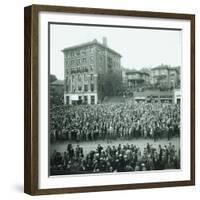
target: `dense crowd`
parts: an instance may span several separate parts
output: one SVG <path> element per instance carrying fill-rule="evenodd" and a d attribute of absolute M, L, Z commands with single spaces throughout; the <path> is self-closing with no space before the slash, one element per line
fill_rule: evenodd
<path fill-rule="evenodd" d="M 51 155 L 50 162 L 50 167 L 51 175 L 66 174 L 77 174 L 88 173 L 111 172 L 117 172 L 140 171 L 156 170 L 173 169 L 180 169 L 180 150 L 175 148 L 175 146 L 170 143 L 167 145 L 162 146 L 160 145 L 156 148 L 148 143 L 143 150 L 143 151 L 138 147 L 134 145 L 130 144 L 114 146 L 109 146 L 103 147 L 99 144 L 96 149 L 91 151 L 84 155 L 83 148 L 78 145 L 75 148 L 69 143 L 65 151 L 61 153 L 55 150 Z"/>
<path fill-rule="evenodd" d="M 50 108 L 50 128 L 51 142 L 62 141 L 86 141 L 107 140 L 107 142 L 117 139 L 126 139 L 124 140 L 135 138 L 151 138 L 155 140 L 162 138 L 168 138 L 169 141 L 172 136 L 179 136 L 180 132 L 180 106 L 176 104 L 162 103 L 131 103 L 127 103 L 87 105 L 67 106 L 55 106 Z"/>

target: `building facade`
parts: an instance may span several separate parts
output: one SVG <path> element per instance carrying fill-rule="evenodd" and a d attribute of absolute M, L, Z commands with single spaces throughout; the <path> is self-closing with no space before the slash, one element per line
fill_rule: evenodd
<path fill-rule="evenodd" d="M 179 104 L 181 103 L 181 90 L 179 89 L 175 89 L 174 92 L 174 103 Z"/>
<path fill-rule="evenodd" d="M 173 90 L 164 91 L 156 90 L 145 90 L 147 91 L 139 92 L 134 92 L 134 100 L 138 102 L 140 101 L 151 102 L 167 102 L 171 103 L 174 102 L 174 94 Z"/>
<path fill-rule="evenodd" d="M 175 87 L 180 79 L 180 67 L 171 67 L 167 65 L 161 65 L 151 69 L 151 78 L 152 84 L 156 84 L 163 85 L 170 87 Z"/>
<path fill-rule="evenodd" d="M 64 53 L 64 74 L 65 78 L 64 85 L 64 103 L 69 105 L 82 103 L 87 104 L 96 104 L 100 101 L 104 91 L 102 85 L 103 77 L 108 73 L 112 72 L 121 73 L 121 55 L 112 49 L 107 46 L 107 40 L 104 36 L 103 43 L 98 42 L 96 39 L 90 42 L 66 48 L 61 51 Z"/>
<path fill-rule="evenodd" d="M 179 89 L 175 89 L 173 90 L 162 91 L 158 90 L 147 90 L 143 92 L 134 92 L 134 96 L 133 97 L 134 101 L 139 102 L 143 101 L 146 102 L 161 102 L 161 103 L 165 102 L 179 104 L 181 103 L 181 90 Z"/>
<path fill-rule="evenodd" d="M 150 75 L 148 73 L 140 71 L 134 70 L 129 70 L 127 71 L 126 72 L 126 80 L 129 87 L 135 87 L 142 86 L 148 83 L 149 83 L 149 79 Z"/>

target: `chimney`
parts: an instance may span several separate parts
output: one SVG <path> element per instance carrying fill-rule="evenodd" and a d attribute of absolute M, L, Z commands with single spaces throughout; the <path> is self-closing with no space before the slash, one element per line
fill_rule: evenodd
<path fill-rule="evenodd" d="M 105 37 L 103 37 L 103 45 L 107 47 L 107 38 Z"/>

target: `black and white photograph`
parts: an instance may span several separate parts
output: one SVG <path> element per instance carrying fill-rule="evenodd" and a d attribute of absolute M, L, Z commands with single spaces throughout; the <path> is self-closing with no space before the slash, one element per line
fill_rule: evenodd
<path fill-rule="evenodd" d="M 25 126 L 24 155 L 25 192 L 32 195 L 105 191 L 183 186 L 195 184 L 195 16 L 190 14 L 139 11 L 91 8 L 36 5 L 25 8 L 25 71 L 24 75 L 25 91 L 24 122 Z"/>
<path fill-rule="evenodd" d="M 181 29 L 171 28 L 163 28 L 124 26 L 95 25 L 68 23 L 49 23 L 48 29 L 49 41 L 49 121 L 49 176 L 103 173 L 135 173 L 139 171 L 172 170 L 181 170 L 181 112 L 182 98 L 181 94 L 182 34 Z"/>

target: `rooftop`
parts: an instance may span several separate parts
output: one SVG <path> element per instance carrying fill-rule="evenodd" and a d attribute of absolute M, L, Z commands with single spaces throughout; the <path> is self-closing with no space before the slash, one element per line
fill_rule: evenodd
<path fill-rule="evenodd" d="M 180 70 L 180 66 L 172 67 L 170 65 L 166 65 L 162 64 L 160 65 L 155 67 L 150 70 L 164 69 L 175 70 Z"/>
<path fill-rule="evenodd" d="M 135 74 L 136 73 L 149 75 L 149 73 L 143 71 L 139 71 L 134 69 L 130 70 L 128 70 L 127 69 L 126 74 Z"/>
<path fill-rule="evenodd" d="M 168 65 L 161 64 L 161 65 L 155 67 L 150 70 L 164 69 L 169 69 L 171 67 Z"/>
<path fill-rule="evenodd" d="M 114 50 L 103 44 L 102 44 L 95 39 L 94 40 L 84 43 L 83 43 L 76 45 L 68 47 L 63 49 L 62 52 L 64 52 L 75 49 L 80 48 L 86 46 L 94 45 L 98 45 L 104 48 L 105 48 L 113 53 L 118 55 L 118 56 L 122 57 L 121 54 L 120 54 Z"/>

